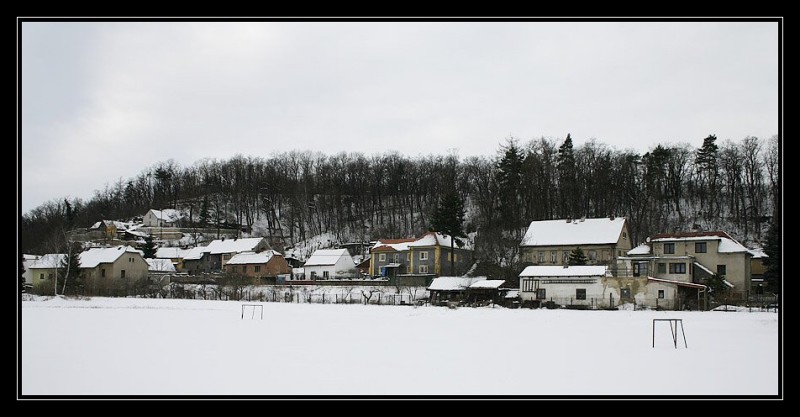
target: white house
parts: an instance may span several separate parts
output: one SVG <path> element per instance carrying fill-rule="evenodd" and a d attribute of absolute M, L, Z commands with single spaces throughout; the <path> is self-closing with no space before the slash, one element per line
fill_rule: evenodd
<path fill-rule="evenodd" d="M 572 305 L 595 306 L 614 299 L 614 294 L 604 281 L 607 268 L 603 265 L 543 266 L 539 265 L 527 266 L 519 275 L 520 279 L 520 299 L 523 304 L 532 302 L 534 305 L 550 301 L 560 305 Z M 619 293 L 615 297 L 619 301 Z"/>
<path fill-rule="evenodd" d="M 148 265 L 148 272 L 158 274 L 175 273 L 176 269 L 173 263 L 170 259 L 152 258 L 146 258 L 145 260 Z"/>
<path fill-rule="evenodd" d="M 151 209 L 143 216 L 143 225 L 147 227 L 175 227 L 183 216 L 180 211 L 173 209 L 165 209 L 161 210 Z"/>
<path fill-rule="evenodd" d="M 305 263 L 303 267 L 306 279 L 314 280 L 319 279 L 352 278 L 358 276 L 355 264 L 347 249 L 317 249 Z"/>
<path fill-rule="evenodd" d="M 24 283 L 27 285 L 32 285 L 33 281 L 32 276 L 30 269 L 32 263 L 41 257 L 38 255 L 23 254 L 23 265 L 24 271 L 22 275 L 24 279 Z"/>

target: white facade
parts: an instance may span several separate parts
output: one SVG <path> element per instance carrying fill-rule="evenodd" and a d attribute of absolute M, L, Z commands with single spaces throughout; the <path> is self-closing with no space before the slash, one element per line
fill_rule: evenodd
<path fill-rule="evenodd" d="M 305 279 L 321 279 L 352 278 L 357 274 L 356 266 L 347 249 L 319 249 L 313 253 L 311 257 L 306 262 L 303 267 L 305 271 Z"/>

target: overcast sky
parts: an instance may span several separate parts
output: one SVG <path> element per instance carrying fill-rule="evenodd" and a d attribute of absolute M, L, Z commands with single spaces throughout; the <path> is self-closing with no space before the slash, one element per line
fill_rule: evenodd
<path fill-rule="evenodd" d="M 371 154 L 394 150 L 412 156 L 456 151 L 459 156 L 494 155 L 507 137 L 563 139 L 569 132 L 577 146 L 592 138 L 615 148 L 646 151 L 657 143 L 688 143 L 697 147 L 708 134 L 737 141 L 749 135 L 765 138 L 778 134 L 778 22 L 769 22 L 327 22 L 22 22 L 22 69 L 21 206 L 24 213 L 48 201 L 64 197 L 88 199 L 107 184 L 133 177 L 156 163 L 170 159 L 185 167 L 203 158 L 225 159 L 237 154 L 263 156 L 290 150 L 312 150 L 330 154 L 351 150 Z"/>

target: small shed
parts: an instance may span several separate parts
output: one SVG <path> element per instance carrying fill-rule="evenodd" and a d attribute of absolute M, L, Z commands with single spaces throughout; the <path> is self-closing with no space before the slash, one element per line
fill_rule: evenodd
<path fill-rule="evenodd" d="M 480 281 L 485 281 L 487 277 L 458 277 L 447 276 L 434 278 L 427 289 L 430 294 L 430 301 L 431 305 L 448 305 L 448 302 L 452 302 L 459 303 L 467 300 L 469 287 L 473 284 Z"/>
<path fill-rule="evenodd" d="M 506 291 L 501 289 L 501 287 L 505 282 L 505 280 L 490 280 L 487 279 L 475 282 L 468 287 L 467 296 L 467 304 L 474 306 L 480 306 L 492 304 L 503 304 L 503 296 Z"/>

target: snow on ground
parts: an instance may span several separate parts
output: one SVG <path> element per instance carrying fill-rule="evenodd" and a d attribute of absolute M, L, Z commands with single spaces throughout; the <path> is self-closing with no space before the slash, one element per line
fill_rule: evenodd
<path fill-rule="evenodd" d="M 119 298 L 68 299 L 32 297 L 20 304 L 20 396 L 188 396 L 252 395 L 269 397 L 304 396 L 443 396 L 521 396 L 527 398 L 562 396 L 622 396 L 627 397 L 692 396 L 781 397 L 782 358 L 779 354 L 780 312 L 749 312 L 585 311 L 571 310 L 389 306 Z M 678 334 L 676 349 L 668 322 L 655 322 L 655 347 L 653 330 L 655 318 L 681 318 L 684 332 Z"/>

